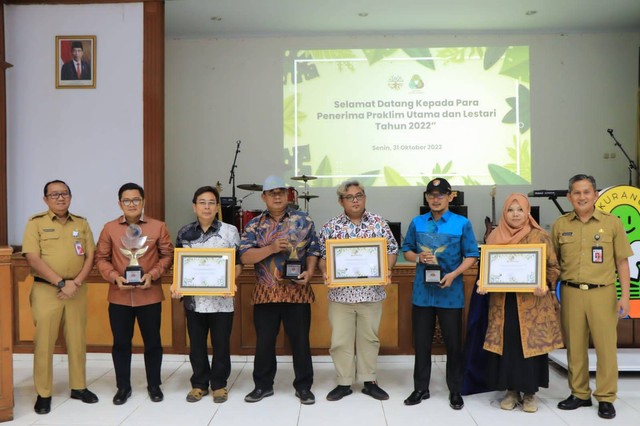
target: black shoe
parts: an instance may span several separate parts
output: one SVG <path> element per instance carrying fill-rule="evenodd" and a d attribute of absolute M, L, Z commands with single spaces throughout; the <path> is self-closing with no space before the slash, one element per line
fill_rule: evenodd
<path fill-rule="evenodd" d="M 326 399 L 330 401 L 337 401 L 348 395 L 352 394 L 352 390 L 350 386 L 342 385 L 337 385 L 333 390 L 328 393 Z"/>
<path fill-rule="evenodd" d="M 364 387 L 361 392 L 378 400 L 388 400 L 389 396 L 384 390 L 379 387 L 375 381 L 368 381 L 364 383 Z"/>
<path fill-rule="evenodd" d="M 598 412 L 598 416 L 605 419 L 613 419 L 616 415 L 616 411 L 612 403 L 608 402 L 604 402 L 602 400 L 599 404 Z"/>
<path fill-rule="evenodd" d="M 245 396 L 244 401 L 252 403 L 261 401 L 263 398 L 268 397 L 273 395 L 274 393 L 273 389 L 266 390 L 257 388 L 254 389 L 254 390 Z"/>
<path fill-rule="evenodd" d="M 113 398 L 113 404 L 116 405 L 122 405 L 127 402 L 128 398 L 132 395 L 132 391 L 131 387 L 127 387 L 125 388 L 119 388 Z"/>
<path fill-rule="evenodd" d="M 463 408 L 464 404 L 461 394 L 458 392 L 450 392 L 449 399 L 450 403 L 450 407 L 455 410 L 459 410 Z"/>
<path fill-rule="evenodd" d="M 414 390 L 407 399 L 404 400 L 404 404 L 409 406 L 418 404 L 423 400 L 429 399 L 430 398 L 430 394 L 429 390 Z"/>
<path fill-rule="evenodd" d="M 152 402 L 159 402 L 163 400 L 164 396 L 162 391 L 159 386 L 147 386 L 148 394 Z"/>
<path fill-rule="evenodd" d="M 50 397 L 42 397 L 38 395 L 37 398 L 36 402 L 34 406 L 34 410 L 37 414 L 41 414 L 41 415 L 50 413 L 51 407 L 51 402 L 52 398 Z"/>
<path fill-rule="evenodd" d="M 72 389 L 70 395 L 71 399 L 75 399 L 80 400 L 85 403 L 92 404 L 98 402 L 98 397 L 92 392 L 86 388 L 80 390 Z"/>
<path fill-rule="evenodd" d="M 587 407 L 592 406 L 592 402 L 590 398 L 586 400 L 581 399 L 574 396 L 575 395 L 570 395 L 568 398 L 558 403 L 557 407 L 562 410 L 574 410 L 581 407 Z"/>
<path fill-rule="evenodd" d="M 300 399 L 300 402 L 305 405 L 311 405 L 315 403 L 315 397 L 313 393 L 309 390 L 307 389 L 302 389 L 304 390 L 297 391 L 295 392 L 295 396 Z"/>

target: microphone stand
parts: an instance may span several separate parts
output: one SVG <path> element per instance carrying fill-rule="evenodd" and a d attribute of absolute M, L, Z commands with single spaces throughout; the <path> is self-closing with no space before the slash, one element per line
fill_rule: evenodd
<path fill-rule="evenodd" d="M 629 163 L 628 168 L 629 174 L 628 185 L 632 187 L 632 170 L 636 170 L 636 175 L 640 175 L 639 170 L 638 172 L 638 167 L 635 162 L 631 159 L 622 146 L 616 138 L 613 133 L 613 129 L 607 129 L 607 132 L 611 137 L 614 141 L 614 145 L 620 148 L 620 149 L 628 161 Z"/>
<path fill-rule="evenodd" d="M 229 184 L 233 185 L 232 186 L 232 202 L 231 206 L 232 216 L 232 224 L 235 219 L 236 213 L 236 207 L 237 203 L 236 196 L 235 171 L 236 165 L 237 160 L 240 149 L 241 139 L 236 142 L 237 145 L 233 162 L 230 172 Z"/>

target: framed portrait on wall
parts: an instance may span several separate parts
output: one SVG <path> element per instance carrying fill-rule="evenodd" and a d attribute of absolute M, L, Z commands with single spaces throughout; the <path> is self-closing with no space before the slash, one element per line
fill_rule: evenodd
<path fill-rule="evenodd" d="M 96 50 L 96 36 L 56 36 L 56 53 L 55 57 L 56 81 L 56 89 L 76 88 L 90 89 L 96 87 L 96 65 L 97 61 Z"/>

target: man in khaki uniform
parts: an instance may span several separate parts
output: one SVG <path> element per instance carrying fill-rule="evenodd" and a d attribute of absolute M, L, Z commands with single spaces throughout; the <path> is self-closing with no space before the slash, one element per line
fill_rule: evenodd
<path fill-rule="evenodd" d="M 86 403 L 98 402 L 97 396 L 86 388 L 86 352 L 87 286 L 83 284 L 93 265 L 95 247 L 92 232 L 86 219 L 70 213 L 71 191 L 67 184 L 58 179 L 45 184 L 43 201 L 49 206 L 47 211 L 31 217 L 26 226 L 23 241 L 23 252 L 31 269 L 34 280 L 30 296 L 31 308 L 35 327 L 34 346 L 34 383 L 38 397 L 34 409 L 37 414 L 46 414 L 50 412 L 51 402 L 54 345 L 57 339 L 61 321 L 64 321 L 66 343 L 69 365 L 69 382 L 72 399 L 79 399 Z"/>
<path fill-rule="evenodd" d="M 592 405 L 589 383 L 589 362 L 588 357 L 589 333 L 592 338 L 597 355 L 596 388 L 593 394 L 599 403 L 598 414 L 601 418 L 612 419 L 616 414 L 613 404 L 616 398 L 618 370 L 617 365 L 617 320 L 628 315 L 630 307 L 630 273 L 627 257 L 634 255 L 619 217 L 595 209 L 597 194 L 595 178 L 581 174 L 570 178 L 568 198 L 575 210 L 558 218 L 553 226 L 552 236 L 561 268 L 561 319 L 568 360 L 568 378 L 571 395 L 557 405 L 560 410 L 571 410 Z M 616 269 L 621 287 L 621 298 L 617 301 L 616 286 Z"/>

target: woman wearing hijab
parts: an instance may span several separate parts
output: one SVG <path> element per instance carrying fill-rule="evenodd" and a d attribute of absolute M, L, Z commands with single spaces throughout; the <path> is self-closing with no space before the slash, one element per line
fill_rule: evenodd
<path fill-rule="evenodd" d="M 534 396 L 540 387 L 549 387 L 548 352 L 563 346 L 559 318 L 559 306 L 555 297 L 555 289 L 560 269 L 550 236 L 538 224 L 530 214 L 530 206 L 527 196 L 515 193 L 506 198 L 500 222 L 487 239 L 487 244 L 497 245 L 508 244 L 535 244 L 544 243 L 546 247 L 546 277 L 549 290 L 538 288 L 532 293 L 497 292 L 490 295 L 488 325 L 483 349 L 489 351 L 487 367 L 487 380 L 489 386 L 499 390 L 507 389 L 506 393 L 500 404 L 502 409 L 511 410 L 521 401 L 525 412 L 537 412 L 537 404 Z"/>

